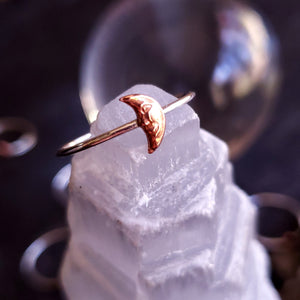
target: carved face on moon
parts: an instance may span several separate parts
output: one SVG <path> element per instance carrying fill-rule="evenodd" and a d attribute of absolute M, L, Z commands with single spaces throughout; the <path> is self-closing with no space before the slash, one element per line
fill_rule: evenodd
<path fill-rule="evenodd" d="M 137 94 L 129 95 L 120 98 L 120 102 L 121 101 L 131 106 L 134 110 L 137 116 L 137 120 L 138 124 L 144 131 L 147 137 L 148 143 L 148 153 L 150 154 L 154 152 L 160 145 L 164 135 L 165 131 L 165 115 L 162 108 L 158 102 L 151 97 L 145 95 Z"/>

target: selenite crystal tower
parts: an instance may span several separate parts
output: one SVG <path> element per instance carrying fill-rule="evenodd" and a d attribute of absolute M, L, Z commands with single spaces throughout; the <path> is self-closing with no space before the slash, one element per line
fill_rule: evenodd
<path fill-rule="evenodd" d="M 228 160 L 228 149 L 223 142 L 200 128 L 199 119 L 190 106 L 185 105 L 166 115 L 166 133 L 161 146 L 152 154 L 147 154 L 147 139 L 141 128 L 75 155 L 72 162 L 68 219 L 71 230 L 71 238 L 61 270 L 61 280 L 67 298 L 74 300 L 78 299 L 171 300 L 192 300 L 196 299 L 217 300 L 268 300 L 279 299 L 268 279 L 268 265 L 265 252 L 254 237 L 255 208 L 251 203 L 248 196 L 232 182 L 232 167 Z M 122 94 L 103 108 L 91 129 L 93 134 L 101 134 L 136 118 L 134 111 L 127 105 L 117 100 L 122 96 L 136 93 L 145 94 L 154 98 L 164 105 L 176 100 L 173 96 L 151 85 L 137 85 Z"/>

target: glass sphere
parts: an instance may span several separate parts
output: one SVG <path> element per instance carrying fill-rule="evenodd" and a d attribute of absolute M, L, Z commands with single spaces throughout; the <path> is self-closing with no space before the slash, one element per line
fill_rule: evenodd
<path fill-rule="evenodd" d="M 123 1 L 110 8 L 97 24 L 91 35 L 84 53 L 82 62 L 80 94 L 83 108 L 89 122 L 93 122 L 102 106 L 126 89 L 138 83 L 148 83 L 156 85 L 175 95 L 179 95 L 190 90 L 197 92 L 196 99 L 191 104 L 200 117 L 201 126 L 224 140 L 229 145 L 231 158 L 236 158 L 248 148 L 262 129 L 272 110 L 279 80 L 278 59 L 278 48 L 274 36 L 261 16 L 247 5 L 230 1 L 217 5 L 211 1 L 153 0 L 149 1 Z"/>

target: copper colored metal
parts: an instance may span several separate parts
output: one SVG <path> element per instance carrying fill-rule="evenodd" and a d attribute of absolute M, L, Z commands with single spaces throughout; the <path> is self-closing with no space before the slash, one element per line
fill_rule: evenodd
<path fill-rule="evenodd" d="M 128 104 L 136 111 L 137 119 L 120 126 L 96 137 L 91 137 L 91 134 L 84 135 L 66 144 L 58 150 L 57 155 L 60 156 L 64 156 L 76 153 L 97 145 L 109 140 L 122 134 L 130 131 L 138 127 L 142 127 L 147 136 L 148 142 L 148 152 L 151 154 L 158 148 L 162 141 L 165 130 L 165 114 L 190 101 L 194 98 L 195 94 L 194 92 L 187 92 L 184 96 L 177 99 L 173 102 L 163 107 L 155 100 L 149 96 L 138 94 L 128 95 L 121 98 L 120 101 Z"/>
<path fill-rule="evenodd" d="M 148 141 L 148 153 L 150 154 L 154 152 L 160 145 L 164 135 L 165 131 L 165 116 L 162 108 L 158 102 L 152 98 L 148 96 L 137 94 L 125 96 L 119 99 L 133 108 L 137 116 L 137 120 L 138 124 L 144 131 L 147 137 Z"/>

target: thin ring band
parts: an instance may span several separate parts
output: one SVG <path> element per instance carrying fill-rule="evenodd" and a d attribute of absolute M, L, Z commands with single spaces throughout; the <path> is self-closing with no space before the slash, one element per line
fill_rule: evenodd
<path fill-rule="evenodd" d="M 91 137 L 90 133 L 84 135 L 66 144 L 59 149 L 56 156 L 65 156 L 79 152 L 102 143 L 109 140 L 122 134 L 130 131 L 139 127 L 140 126 L 138 118 L 134 120 L 129 122 L 116 128 L 95 137 Z M 164 114 L 165 114 L 192 100 L 195 96 L 195 92 L 188 92 L 183 96 L 172 102 L 163 107 L 162 108 Z"/>

